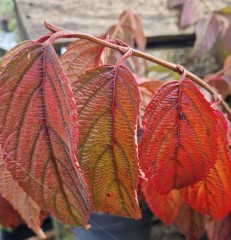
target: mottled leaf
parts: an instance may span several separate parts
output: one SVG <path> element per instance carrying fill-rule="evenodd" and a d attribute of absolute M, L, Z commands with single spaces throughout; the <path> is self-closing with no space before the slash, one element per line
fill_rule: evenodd
<path fill-rule="evenodd" d="M 163 223 L 168 225 L 172 224 L 175 220 L 178 213 L 179 208 L 181 204 L 181 198 L 180 194 L 178 190 L 173 190 L 169 193 L 166 195 L 161 195 L 157 193 L 154 189 L 152 184 L 148 183 L 148 181 L 143 180 L 142 183 L 142 191 L 145 197 L 145 199 L 151 211 L 159 218 L 160 218 Z"/>
<path fill-rule="evenodd" d="M 22 223 L 24 222 L 18 213 L 9 203 L 9 202 L 0 195 L 0 225 L 1 225 L 6 228 L 11 227 L 11 228 L 15 228 Z"/>
<path fill-rule="evenodd" d="M 48 43 L 44 44 L 33 42 L 23 48 L 15 55 L 11 58 L 11 62 L 7 65 L 0 77 L 0 100 L 1 104 L 0 108 L 1 112 L 0 119 L 0 144 L 3 150 L 4 158 L 13 177 L 25 191 L 37 204 L 63 222 L 72 225 L 85 225 L 88 217 L 90 203 L 88 189 L 85 179 L 78 166 L 75 155 L 78 136 L 78 130 L 76 120 L 76 105 L 70 87 L 68 80 L 62 68 L 58 58 L 52 46 Z"/>
<path fill-rule="evenodd" d="M 33 229 L 33 230 L 40 238 L 45 239 L 46 237 L 43 231 L 40 227 L 41 223 L 40 218 L 40 214 L 41 210 L 39 206 L 33 201 L 29 195 L 27 195 L 14 179 L 12 177 L 10 173 L 7 169 L 3 160 L 2 150 L 0 150 L 0 193 L 3 197 L 9 201 L 9 202 L 18 212 L 29 227 Z"/>
<path fill-rule="evenodd" d="M 139 95 L 135 80 L 132 74 L 128 68 L 124 66 L 115 67 L 109 65 L 94 69 L 80 76 L 76 82 L 72 85 L 76 98 L 79 117 L 80 137 L 78 148 L 78 157 L 81 166 L 90 181 L 94 203 L 94 210 L 112 213 L 116 215 L 127 217 L 131 217 L 136 219 L 140 218 L 140 211 L 137 199 L 138 165 L 136 139 L 136 128 L 139 110 Z"/>
<path fill-rule="evenodd" d="M 79 75 L 92 68 L 94 68 L 100 65 L 102 53 L 105 47 L 95 43 L 88 40 L 81 39 L 75 41 L 71 43 L 67 46 L 67 50 L 61 57 L 61 59 L 62 65 L 71 83 L 75 81 Z"/>
<path fill-rule="evenodd" d="M 205 226 L 206 230 L 209 240 L 231 240 L 231 215 L 230 212 L 227 216 L 219 221 L 215 221 L 208 217 L 205 218 Z"/>
<path fill-rule="evenodd" d="M 177 189 L 185 187 L 197 182 L 205 177 L 209 170 L 214 164 L 217 158 L 217 135 L 216 116 L 208 103 L 198 89 L 197 86 L 188 79 L 179 82 L 175 81 L 169 82 L 161 87 L 155 94 L 146 110 L 143 120 L 143 126 L 144 133 L 141 141 L 139 153 L 141 166 L 146 176 L 153 185 L 156 191 L 162 194 L 167 194 L 173 189 Z"/>
<path fill-rule="evenodd" d="M 231 164 L 230 157 L 228 149 L 228 142 L 227 140 L 228 128 L 226 120 L 222 113 L 218 111 L 216 111 L 218 126 L 218 159 L 214 166 L 204 180 L 201 181 L 194 185 L 182 190 L 182 196 L 191 206 L 195 210 L 204 214 L 211 215 L 215 219 L 219 219 L 223 217 L 228 213 L 231 208 L 231 183 L 230 179 L 231 173 Z"/>
<path fill-rule="evenodd" d="M 187 240 L 200 240 L 204 232 L 204 216 L 201 214 L 193 210 L 189 205 L 184 202 L 183 201 L 180 207 L 176 221 L 176 223 L 182 233 L 185 235 L 186 239 Z"/>

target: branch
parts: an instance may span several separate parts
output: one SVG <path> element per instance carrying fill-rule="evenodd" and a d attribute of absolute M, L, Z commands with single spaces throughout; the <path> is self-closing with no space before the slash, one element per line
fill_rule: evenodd
<path fill-rule="evenodd" d="M 57 38 L 61 36 L 65 38 L 65 32 L 68 38 L 70 38 L 70 34 L 71 32 L 73 38 L 76 38 L 85 39 L 115 50 L 117 50 L 123 53 L 126 53 L 127 51 L 131 51 L 131 55 L 142 58 L 155 63 L 171 70 L 180 74 L 181 76 L 182 72 L 182 71 L 177 64 L 171 63 L 161 59 L 153 56 L 132 48 L 124 46 L 119 45 L 119 42 L 116 42 L 116 40 L 112 40 L 108 39 L 104 40 L 97 37 L 91 36 L 91 35 L 78 32 L 72 32 L 68 30 L 65 30 L 55 26 L 55 25 L 45 22 L 45 25 L 50 31 L 55 32 L 61 31 L 64 33 L 62 34 L 57 34 L 57 37 L 56 37 L 52 36 L 52 43 Z M 229 116 L 231 119 L 231 110 L 228 105 L 222 98 L 215 90 L 215 89 L 210 86 L 200 78 L 194 74 L 187 70 L 186 71 L 186 77 L 190 78 L 193 82 L 197 83 L 209 92 L 219 100 L 222 106 Z"/>

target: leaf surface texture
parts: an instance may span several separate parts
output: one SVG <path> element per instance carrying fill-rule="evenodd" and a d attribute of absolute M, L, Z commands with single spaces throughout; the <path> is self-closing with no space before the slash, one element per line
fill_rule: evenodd
<path fill-rule="evenodd" d="M 58 58 L 53 48 L 50 44 L 43 44 L 31 42 L 11 56 L 11 61 L 5 68 L 0 77 L 0 98 L 1 104 L 0 108 L 1 112 L 0 119 L 0 143 L 3 150 L 3 156 L 13 177 L 25 191 L 37 204 L 63 222 L 72 225 L 85 225 L 87 221 L 89 213 L 90 200 L 88 188 L 85 178 L 78 166 L 75 155 L 78 136 L 76 105 L 70 87 L 68 80 L 62 68 Z"/>
<path fill-rule="evenodd" d="M 181 82 L 173 81 L 165 84 L 158 90 L 152 99 L 146 110 L 143 121 L 143 129 L 144 133 L 140 145 L 139 151 L 141 166 L 146 176 L 157 192 L 163 194 L 167 194 L 173 189 L 179 189 L 188 186 L 201 180 L 205 177 L 209 170 L 214 164 L 217 158 L 217 135 L 216 116 L 213 110 L 195 85 L 189 79 L 185 79 Z"/>
<path fill-rule="evenodd" d="M 136 138 L 136 128 L 138 116 L 140 99 L 135 79 L 128 68 L 124 66 L 116 67 L 110 65 L 97 68 L 86 73 L 80 76 L 77 81 L 72 85 L 75 93 L 79 117 L 80 137 L 78 147 L 78 157 L 81 167 L 90 181 L 94 203 L 94 210 L 106 212 L 125 217 L 140 218 L 140 211 L 137 200 L 138 164 Z"/>

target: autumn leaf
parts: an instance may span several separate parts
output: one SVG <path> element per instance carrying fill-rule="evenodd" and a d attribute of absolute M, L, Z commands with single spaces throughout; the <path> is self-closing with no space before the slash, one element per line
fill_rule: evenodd
<path fill-rule="evenodd" d="M 157 217 L 161 219 L 161 220 L 164 224 L 171 225 L 175 220 L 177 216 L 181 202 L 181 196 L 178 190 L 173 190 L 169 193 L 166 195 L 161 195 L 156 192 L 153 187 L 154 186 L 147 181 L 143 180 L 142 181 L 142 191 L 145 197 L 145 199 L 150 209 Z"/>
<path fill-rule="evenodd" d="M 221 94 L 224 100 L 228 95 L 230 95 L 231 93 L 231 81 L 229 81 L 229 79 L 223 75 L 218 75 L 212 76 L 214 75 L 209 75 L 205 77 L 204 80 L 205 81 L 211 86 L 215 88 L 219 94 Z"/>
<path fill-rule="evenodd" d="M 5 68 L 0 77 L 0 99 L 1 103 L 0 128 L 0 144 L 3 150 L 4 156 L 7 166 L 13 177 L 25 191 L 37 204 L 63 222 L 72 225 L 85 225 L 88 219 L 90 200 L 87 183 L 79 167 L 75 156 L 78 133 L 75 104 L 68 80 L 62 68 L 58 58 L 53 48 L 49 43 L 43 44 L 35 42 L 31 42 L 10 58 L 10 62 Z"/>
<path fill-rule="evenodd" d="M 111 39 L 117 39 L 117 38 L 122 40 L 130 46 L 133 47 L 136 42 L 138 48 L 142 51 L 144 50 L 146 46 L 147 40 L 144 34 L 141 21 L 140 21 L 139 17 L 130 10 L 126 10 L 120 15 L 119 20 L 119 24 L 115 25 L 108 29 L 106 35 L 108 34 L 109 35 Z"/>
<path fill-rule="evenodd" d="M 5 228 L 12 227 L 10 228 L 15 228 L 22 223 L 24 222 L 18 213 L 9 203 L 9 202 L 0 195 L 0 225 L 1 225 Z"/>
<path fill-rule="evenodd" d="M 20 215 L 29 227 L 33 229 L 33 230 L 41 239 L 45 239 L 46 237 L 43 231 L 40 227 L 41 223 L 40 218 L 40 214 L 41 210 L 39 206 L 32 200 L 30 196 L 26 194 L 23 190 L 18 184 L 12 177 L 10 173 L 7 169 L 3 160 L 3 157 L 1 149 L 0 152 L 0 173 L 1 171 L 0 180 L 0 193 L 5 199 L 9 201 L 9 202 Z"/>
<path fill-rule="evenodd" d="M 143 120 L 143 131 L 144 131 L 139 150 L 140 164 L 147 178 L 154 186 L 155 190 L 161 194 L 167 194 L 173 189 L 179 189 L 188 186 L 201 180 L 205 177 L 209 170 L 214 164 L 217 158 L 217 135 L 216 116 L 213 110 L 198 89 L 196 85 L 186 78 L 182 82 L 173 81 L 169 82 L 164 85 L 156 92 L 146 110 Z"/>
<path fill-rule="evenodd" d="M 231 233 L 230 235 L 231 229 L 231 216 L 230 212 L 227 216 L 220 220 L 219 221 L 215 221 L 208 217 L 205 218 L 205 226 L 207 234 L 209 238 L 209 240 L 231 240 Z"/>
<path fill-rule="evenodd" d="M 200 240 L 204 232 L 204 216 L 201 214 L 193 210 L 189 205 L 182 201 L 176 220 L 176 223 L 182 233 L 185 235 L 186 239 L 187 240 Z"/>
<path fill-rule="evenodd" d="M 150 102 L 154 93 L 162 86 L 165 82 L 159 80 L 146 78 L 141 78 L 137 77 L 138 82 L 138 86 L 141 94 L 141 99 L 140 114 L 139 119 L 140 117 L 138 128 L 142 129 L 142 124 L 141 124 L 144 113 L 144 112 L 146 108 Z"/>
<path fill-rule="evenodd" d="M 149 92 L 150 96 L 152 93 L 152 95 L 163 85 L 164 85 L 165 82 L 160 80 L 149 78 L 141 78 L 139 82 L 138 83 L 139 89 L 145 89 Z"/>
<path fill-rule="evenodd" d="M 217 220 L 225 216 L 231 209 L 231 183 L 230 179 L 231 173 L 231 164 L 230 157 L 228 149 L 228 143 L 227 139 L 228 129 L 227 121 L 221 112 L 216 111 L 218 127 L 218 159 L 213 167 L 208 174 L 205 179 L 201 181 L 194 185 L 182 190 L 182 195 L 183 199 L 189 203 L 193 209 L 204 214 L 212 216 L 212 218 Z"/>
<path fill-rule="evenodd" d="M 61 57 L 61 59 L 62 65 L 71 83 L 72 83 L 76 80 L 79 75 L 92 68 L 94 68 L 100 65 L 102 53 L 105 47 L 95 43 L 88 40 L 81 39 L 75 41 L 71 43 L 67 46 L 67 50 Z"/>
<path fill-rule="evenodd" d="M 19 44 L 15 47 L 13 48 L 4 55 L 0 60 L 0 75 L 4 69 L 6 66 L 6 65 L 10 63 L 13 57 L 23 49 L 27 47 L 28 46 L 29 46 L 34 42 L 32 41 L 25 41 Z"/>
<path fill-rule="evenodd" d="M 136 128 L 139 110 L 139 106 L 140 98 L 135 80 L 129 69 L 123 65 L 118 67 L 107 65 L 89 71 L 85 74 L 81 75 L 76 82 L 72 85 L 75 95 L 79 117 L 80 136 L 77 155 L 81 166 L 88 178 L 91 185 L 94 204 L 94 210 L 106 212 L 125 217 L 131 217 L 137 219 L 141 217 L 139 206 L 137 200 L 138 166 L 136 139 Z"/>
<path fill-rule="evenodd" d="M 114 25 L 107 30 L 106 35 L 110 37 L 110 39 L 117 39 L 121 40 L 125 43 L 133 49 L 136 45 L 139 50 L 144 51 L 147 43 L 147 40 L 144 34 L 141 21 L 140 21 L 139 17 L 130 10 L 126 10 L 120 15 L 118 24 Z M 147 67 L 146 60 L 138 58 L 134 56 L 132 56 L 126 62 L 127 66 L 131 69 L 134 69 L 134 72 L 138 73 L 141 75 L 145 72 Z M 121 58 L 121 54 L 117 51 L 111 49 L 107 49 L 105 57 L 105 63 L 108 64 L 115 64 L 118 59 Z"/>

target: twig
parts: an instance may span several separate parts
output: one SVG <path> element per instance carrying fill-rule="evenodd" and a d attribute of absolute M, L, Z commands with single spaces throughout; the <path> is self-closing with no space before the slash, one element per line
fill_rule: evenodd
<path fill-rule="evenodd" d="M 123 53 L 125 53 L 129 50 L 130 50 L 132 55 L 138 57 L 142 58 L 155 63 L 171 70 L 175 72 L 178 72 L 181 76 L 181 71 L 179 71 L 179 65 L 169 62 L 140 51 L 132 48 L 119 45 L 119 43 L 115 43 L 115 41 L 110 41 L 112 40 L 108 39 L 105 40 L 91 35 L 78 32 L 72 32 L 68 30 L 67 31 L 63 31 L 55 33 L 52 37 L 52 42 L 61 37 L 64 38 L 76 38 L 85 39 L 115 50 L 117 50 Z M 231 118 L 231 110 L 228 105 L 216 91 L 210 86 L 200 78 L 191 72 L 187 70 L 186 71 L 186 77 L 190 78 L 193 81 L 201 86 L 217 98 L 220 102 L 225 111 L 227 112 L 230 118 Z M 57 27 L 45 22 L 45 25 L 48 25 L 50 30 L 50 28 L 55 29 L 57 29 Z"/>

